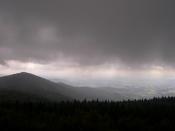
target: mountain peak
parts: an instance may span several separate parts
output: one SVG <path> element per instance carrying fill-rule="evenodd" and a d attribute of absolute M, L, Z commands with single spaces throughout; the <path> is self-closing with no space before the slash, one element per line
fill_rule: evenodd
<path fill-rule="evenodd" d="M 30 73 L 24 72 L 22 72 L 18 73 L 2 77 L 0 77 L 0 100 L 2 92 L 7 94 L 9 96 L 13 95 L 15 92 L 15 96 L 18 98 L 21 98 L 18 95 L 22 94 L 22 96 L 30 96 L 31 99 L 33 99 L 32 96 L 34 96 L 34 98 L 38 98 L 40 100 L 44 99 L 54 101 L 67 100 L 72 99 L 68 96 L 65 96 L 61 91 L 64 87 L 60 86 L 62 85 L 57 85 L 57 84 L 46 79 L 35 75 Z"/>
<path fill-rule="evenodd" d="M 19 72 L 19 74 L 29 74 L 31 73 L 25 72 Z"/>
<path fill-rule="evenodd" d="M 31 73 L 25 72 L 21 72 L 19 73 L 14 74 L 12 75 L 21 76 L 37 76 Z"/>
<path fill-rule="evenodd" d="M 39 79 L 45 79 L 31 73 L 25 72 L 20 72 L 15 74 L 4 76 L 4 78 L 13 78 L 14 79 L 15 78 L 23 80 L 24 79 L 29 79 L 27 80 L 31 79 L 29 80 L 34 79 L 32 80 Z"/>
<path fill-rule="evenodd" d="M 33 75 L 33 74 L 26 72 L 21 72 L 16 74 L 28 75 Z"/>

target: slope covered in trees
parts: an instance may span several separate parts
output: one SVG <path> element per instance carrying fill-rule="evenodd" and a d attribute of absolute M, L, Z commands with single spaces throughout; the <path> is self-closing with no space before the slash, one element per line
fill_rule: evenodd
<path fill-rule="evenodd" d="M 47 102 L 45 103 L 41 103 L 21 102 L 23 103 L 15 102 L 10 102 L 6 101 L 0 103 L 0 130 L 9 130 L 13 129 L 24 130 L 35 130 L 33 129 L 42 130 L 59 130 L 63 131 L 67 130 L 84 131 L 132 131 L 130 130 L 139 131 L 144 131 L 167 130 L 175 130 L 175 97 L 170 97 L 168 98 L 163 98 L 146 100 L 115 102 L 106 101 L 102 102 L 96 101 L 82 101 L 84 102 L 77 101 L 67 102 L 51 103 Z"/>

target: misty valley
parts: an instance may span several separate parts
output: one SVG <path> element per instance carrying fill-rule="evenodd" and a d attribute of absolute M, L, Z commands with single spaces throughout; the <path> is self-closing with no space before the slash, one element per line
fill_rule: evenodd
<path fill-rule="evenodd" d="M 110 92 L 104 89 L 86 87 L 82 88 L 75 87 L 62 83 L 56 83 L 51 81 L 26 72 L 0 77 L 0 120 L 1 130 L 58 130 L 65 131 L 63 130 L 92 131 L 128 131 L 133 130 L 137 131 L 144 130 L 142 131 L 169 130 L 175 130 L 175 97 L 163 97 L 146 99 L 142 98 L 137 100 L 131 97 L 126 97 L 126 94 L 118 93 L 111 88 L 112 91 Z"/>
<path fill-rule="evenodd" d="M 175 0 L 0 0 L 0 131 L 31 131 L 35 130 L 48 131 L 162 131 L 175 131 Z"/>

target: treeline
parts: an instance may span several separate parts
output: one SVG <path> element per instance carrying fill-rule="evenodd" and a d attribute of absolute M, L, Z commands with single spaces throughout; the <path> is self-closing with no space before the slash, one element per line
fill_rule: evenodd
<path fill-rule="evenodd" d="M 71 131 L 118 131 L 148 131 L 171 130 L 175 130 L 175 97 L 164 97 L 162 98 L 156 98 L 149 100 L 138 100 L 118 102 L 106 101 L 101 102 L 97 100 L 95 101 L 87 101 L 85 100 L 81 102 L 79 101 L 66 102 L 54 103 L 35 103 L 29 102 L 25 103 L 17 102 L 0 102 L 0 130 L 28 130 L 35 130 L 64 131 L 66 130 Z"/>

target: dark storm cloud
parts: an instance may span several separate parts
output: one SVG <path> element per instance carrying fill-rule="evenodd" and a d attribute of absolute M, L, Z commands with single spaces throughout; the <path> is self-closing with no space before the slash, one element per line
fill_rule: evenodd
<path fill-rule="evenodd" d="M 119 61 L 129 66 L 138 68 L 146 64 L 164 64 L 172 66 L 174 65 L 175 57 L 175 36 L 174 38 L 175 30 L 175 11 L 174 7 L 175 3 L 173 0 L 0 0 L 0 62 L 10 59 L 21 60 L 31 60 L 47 62 L 55 60 L 59 56 L 71 58 L 83 65 L 93 65 Z"/>

